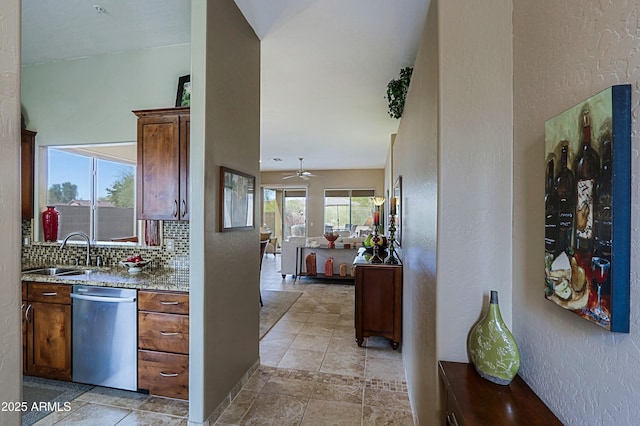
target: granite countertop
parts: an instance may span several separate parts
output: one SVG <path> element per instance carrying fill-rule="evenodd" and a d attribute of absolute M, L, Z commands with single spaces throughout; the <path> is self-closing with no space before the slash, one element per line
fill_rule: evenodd
<path fill-rule="evenodd" d="M 146 269 L 138 273 L 130 274 L 125 267 L 79 267 L 66 265 L 59 268 L 88 269 L 95 271 L 89 274 L 52 276 L 48 275 L 30 274 L 26 272 L 22 273 L 21 278 L 22 282 L 40 282 L 64 284 L 74 284 L 123 288 L 158 290 L 189 291 L 189 270 L 159 269 Z M 28 265 L 22 264 L 22 270 L 32 270 L 42 266 L 36 265 Z"/>

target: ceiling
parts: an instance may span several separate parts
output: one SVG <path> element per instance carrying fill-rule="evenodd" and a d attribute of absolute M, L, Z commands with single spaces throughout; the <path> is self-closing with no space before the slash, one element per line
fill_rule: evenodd
<path fill-rule="evenodd" d="M 303 156 L 305 170 L 384 168 L 391 134 L 396 132 L 399 121 L 388 116 L 385 97 L 386 84 L 398 75 L 400 69 L 414 63 L 429 0 L 234 0 L 261 40 L 262 79 L 261 108 L 261 170 L 296 170 Z M 93 0 L 23 0 L 22 62 L 29 64 L 190 42 L 190 0 Z"/>

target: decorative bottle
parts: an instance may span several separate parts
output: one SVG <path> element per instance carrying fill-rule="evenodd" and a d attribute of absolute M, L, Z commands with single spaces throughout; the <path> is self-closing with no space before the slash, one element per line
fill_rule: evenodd
<path fill-rule="evenodd" d="M 55 208 L 55 206 L 47 206 L 47 208 L 42 214 L 42 223 L 43 227 L 44 241 L 49 242 L 53 242 L 57 241 L 58 234 L 59 218 L 59 212 Z"/>
<path fill-rule="evenodd" d="M 324 270 L 324 272 L 325 276 L 330 277 L 334 276 L 333 275 L 333 259 L 334 258 L 330 257 L 325 261 Z"/>
<path fill-rule="evenodd" d="M 552 158 L 548 163 L 545 190 L 545 252 L 551 256 L 555 256 L 557 247 L 558 229 L 558 198 L 554 183 L 554 162 Z"/>
<path fill-rule="evenodd" d="M 593 234 L 593 221 L 594 215 L 593 192 L 596 178 L 599 173 L 600 165 L 600 158 L 598 154 L 591 146 L 591 129 L 589 111 L 584 111 L 582 118 L 583 131 L 582 140 L 582 144 L 576 159 L 575 173 L 576 181 L 575 229 L 575 250 L 585 253 L 589 253 L 593 248 L 594 235 Z"/>
<path fill-rule="evenodd" d="M 603 143 L 603 162 L 601 172 L 595 182 L 594 195 L 594 227 L 595 251 L 598 256 L 611 260 L 612 232 L 612 180 L 611 157 L 611 140 L 605 139 Z"/>
<path fill-rule="evenodd" d="M 520 365 L 520 355 L 515 339 L 502 319 L 498 303 L 498 291 L 491 291 L 490 305 L 487 313 L 471 330 L 468 341 L 468 349 L 471 360 L 478 374 L 485 379 L 500 385 L 508 385 L 518 372 Z"/>
<path fill-rule="evenodd" d="M 558 234 L 556 245 L 557 254 L 565 251 L 571 246 L 574 214 L 575 194 L 575 178 L 571 170 L 567 168 L 568 156 L 568 148 L 567 143 L 565 140 L 561 152 L 560 169 L 556 178 L 555 184 L 558 200 L 558 226 L 557 230 Z"/>

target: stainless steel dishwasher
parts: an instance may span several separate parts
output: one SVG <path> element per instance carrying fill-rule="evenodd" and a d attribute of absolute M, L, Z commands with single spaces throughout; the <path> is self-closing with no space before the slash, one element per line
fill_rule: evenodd
<path fill-rule="evenodd" d="M 74 285 L 71 296 L 72 300 L 72 381 L 128 390 L 137 390 L 137 291 L 130 289 Z"/>

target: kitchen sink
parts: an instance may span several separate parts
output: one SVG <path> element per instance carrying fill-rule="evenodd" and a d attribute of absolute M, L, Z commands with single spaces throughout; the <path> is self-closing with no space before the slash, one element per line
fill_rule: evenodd
<path fill-rule="evenodd" d="M 94 270 L 86 269 L 64 268 L 52 267 L 44 267 L 46 268 L 28 269 L 21 272 L 36 275 L 57 276 L 82 275 L 90 274 L 94 272 Z"/>

